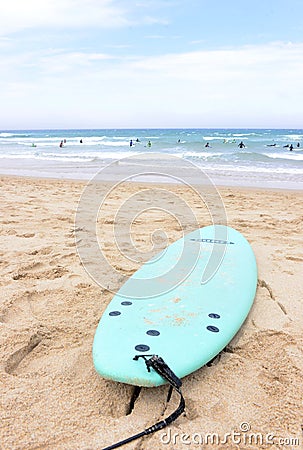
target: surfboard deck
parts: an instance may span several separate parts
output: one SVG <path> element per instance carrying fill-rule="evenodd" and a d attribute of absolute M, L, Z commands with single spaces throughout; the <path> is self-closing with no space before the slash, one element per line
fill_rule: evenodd
<path fill-rule="evenodd" d="M 153 369 L 148 373 L 143 358 L 133 359 L 136 355 L 150 355 L 155 354 L 161 356 L 179 378 L 186 376 L 204 365 L 218 354 L 231 340 L 241 327 L 247 316 L 254 300 L 257 283 L 257 269 L 255 257 L 249 244 L 242 234 L 229 227 L 215 225 L 202 228 L 190 233 L 172 244 L 162 253 L 145 264 L 127 281 L 113 298 L 103 314 L 96 331 L 93 344 L 93 359 L 96 370 L 102 377 L 124 383 L 140 386 L 156 386 L 166 383 Z"/>

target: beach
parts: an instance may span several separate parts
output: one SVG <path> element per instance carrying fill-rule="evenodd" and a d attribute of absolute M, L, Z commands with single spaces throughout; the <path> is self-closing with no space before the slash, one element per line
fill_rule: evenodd
<path fill-rule="evenodd" d="M 92 346 L 94 334 L 102 313 L 114 294 L 110 290 L 95 283 L 82 265 L 79 256 L 75 215 L 87 181 L 46 179 L 2 175 L 0 179 L 1 193 L 1 246 L 0 253 L 1 281 L 0 328 L 1 332 L 0 399 L 1 408 L 0 449 L 31 449 L 100 449 L 139 432 L 165 417 L 176 408 L 178 400 L 175 395 L 167 405 L 167 386 L 156 388 L 143 388 L 133 406 L 134 387 L 103 379 L 95 371 L 92 359 Z M 223 202 L 228 225 L 240 231 L 253 247 L 258 267 L 258 286 L 254 304 L 244 325 L 228 346 L 212 363 L 184 378 L 182 389 L 186 404 L 186 412 L 167 428 L 123 447 L 136 450 L 199 448 L 268 449 L 303 448 L 302 421 L 303 412 L 302 399 L 303 372 L 302 301 L 303 296 L 302 273 L 303 249 L 302 243 L 303 191 L 291 190 L 218 186 L 218 190 Z M 114 215 L 126 199 L 147 189 L 144 183 L 124 183 L 108 198 L 101 232 L 110 262 L 126 276 L 130 276 L 141 264 L 127 261 L 112 244 Z M 136 220 L 133 228 L 136 244 L 143 252 L 149 248 L 148 238 L 157 227 L 165 230 L 170 243 L 196 227 L 188 220 L 182 228 L 169 214 L 160 214 L 155 225 L 155 213 L 151 208 Z M 212 224 L 209 211 L 186 185 L 167 185 L 163 187 L 186 201 L 195 213 L 201 227 Z M 126 234 L 120 236 L 121 241 L 127 238 Z"/>

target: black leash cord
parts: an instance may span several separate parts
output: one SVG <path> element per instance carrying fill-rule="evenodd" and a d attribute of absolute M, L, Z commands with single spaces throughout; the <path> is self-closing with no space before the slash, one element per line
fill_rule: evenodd
<path fill-rule="evenodd" d="M 149 372 L 151 367 L 170 384 L 170 393 L 172 388 L 176 390 L 180 396 L 180 402 L 178 408 L 170 415 L 165 419 L 158 422 L 152 426 L 139 433 L 128 438 L 103 449 L 101 450 L 112 450 L 147 435 L 160 430 L 164 428 L 170 424 L 174 421 L 184 412 L 185 406 L 185 401 L 181 392 L 180 388 L 182 384 L 181 380 L 176 376 L 162 358 L 156 355 L 136 355 L 133 360 L 137 360 L 141 357 L 145 360 L 146 366 Z M 146 359 L 147 356 L 151 356 L 151 359 Z"/>

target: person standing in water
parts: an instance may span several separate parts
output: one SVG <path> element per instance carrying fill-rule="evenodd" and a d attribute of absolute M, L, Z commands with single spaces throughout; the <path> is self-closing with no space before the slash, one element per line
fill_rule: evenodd
<path fill-rule="evenodd" d="M 239 148 L 245 148 L 245 145 L 242 140 L 238 145 Z"/>

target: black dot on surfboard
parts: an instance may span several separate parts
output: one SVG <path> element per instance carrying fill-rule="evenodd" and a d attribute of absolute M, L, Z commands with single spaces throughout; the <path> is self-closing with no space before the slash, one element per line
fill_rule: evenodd
<path fill-rule="evenodd" d="M 112 311 L 108 314 L 111 316 L 117 316 L 121 314 L 121 312 L 119 311 Z"/>
<path fill-rule="evenodd" d="M 146 345 L 142 344 L 137 345 L 135 346 L 135 350 L 142 352 L 146 352 L 146 351 L 150 350 L 150 347 Z"/>
<path fill-rule="evenodd" d="M 207 315 L 211 318 L 219 319 L 220 317 L 220 315 L 216 313 L 211 313 Z"/>
<path fill-rule="evenodd" d="M 207 329 L 208 330 L 212 332 L 219 332 L 219 328 L 218 328 L 215 326 L 211 325 L 206 327 Z"/>
<path fill-rule="evenodd" d="M 160 334 L 160 332 L 156 330 L 148 330 L 146 333 L 147 335 L 152 336 L 159 336 Z"/>
<path fill-rule="evenodd" d="M 121 305 L 125 306 L 129 306 L 132 305 L 132 302 L 128 301 L 125 301 L 121 302 Z"/>

